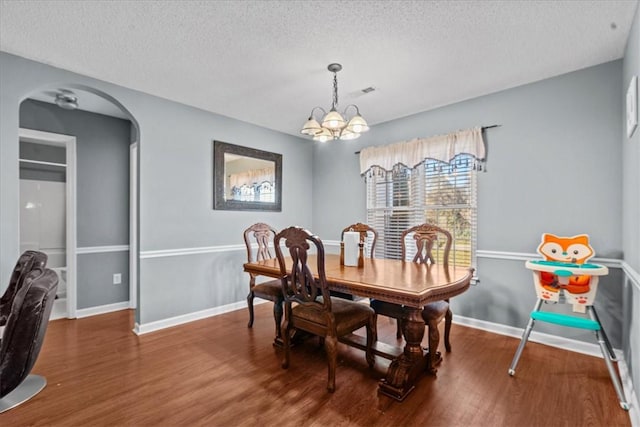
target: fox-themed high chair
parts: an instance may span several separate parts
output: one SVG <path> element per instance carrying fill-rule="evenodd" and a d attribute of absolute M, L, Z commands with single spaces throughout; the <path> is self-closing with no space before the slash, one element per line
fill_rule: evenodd
<path fill-rule="evenodd" d="M 617 360 L 613 349 L 599 319 L 593 304 L 596 297 L 599 276 L 608 275 L 608 267 L 587 262 L 595 253 L 589 242 L 588 234 L 569 237 L 560 237 L 550 234 L 543 234 L 542 239 L 537 251 L 545 259 L 527 261 L 525 267 L 533 272 L 534 286 L 538 298 L 508 371 L 511 376 L 515 376 L 515 370 L 522 352 L 536 321 L 540 321 L 562 326 L 594 331 L 621 406 L 625 410 L 629 410 L 629 405 L 625 398 L 618 375 L 613 364 Z M 559 303 L 572 304 L 575 315 L 540 311 L 544 303 Z"/>

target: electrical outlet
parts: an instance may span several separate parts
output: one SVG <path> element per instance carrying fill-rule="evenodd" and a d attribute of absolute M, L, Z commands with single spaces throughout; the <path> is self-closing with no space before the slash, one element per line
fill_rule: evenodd
<path fill-rule="evenodd" d="M 122 277 L 120 273 L 116 273 L 118 274 L 113 274 L 113 284 L 121 284 L 122 282 Z"/>

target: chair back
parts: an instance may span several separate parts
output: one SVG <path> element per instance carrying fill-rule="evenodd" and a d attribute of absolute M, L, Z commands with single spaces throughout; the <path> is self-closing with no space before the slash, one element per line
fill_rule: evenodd
<path fill-rule="evenodd" d="M 370 257 L 373 258 L 374 256 L 375 245 L 377 241 L 378 235 L 377 231 L 372 227 L 366 224 L 360 223 L 359 222 L 348 226 L 342 230 L 341 237 L 341 241 L 344 241 L 344 232 L 358 232 L 360 235 L 360 243 L 364 243 L 366 247 L 368 238 L 370 242 L 368 245 L 370 250 Z"/>
<path fill-rule="evenodd" d="M 276 234 L 276 230 L 266 223 L 255 223 L 244 231 L 244 239 L 247 251 L 247 256 L 248 262 L 254 262 L 274 258 L 269 246 L 273 241 Z M 252 246 L 253 241 L 257 243 L 258 247 L 254 258 L 254 254 Z"/>
<path fill-rule="evenodd" d="M 282 278 L 282 285 L 285 302 L 289 305 L 293 302 L 307 306 L 315 306 L 320 310 L 331 311 L 331 300 L 325 273 L 325 255 L 323 243 L 319 238 L 303 228 L 294 226 L 285 229 L 276 235 L 274 244 Z M 316 280 L 307 262 L 309 253 L 312 248 L 316 252 L 317 260 L 316 270 L 319 278 Z M 287 248 L 291 260 L 291 264 L 288 270 L 281 245 L 282 243 Z"/>
<path fill-rule="evenodd" d="M 427 263 L 436 264 L 436 258 L 434 251 L 438 254 L 437 258 L 442 259 L 442 263 L 447 269 L 452 242 L 452 236 L 448 231 L 437 226 L 426 223 L 412 227 L 404 231 L 401 236 L 402 260 L 406 260 L 407 252 L 408 254 L 406 239 L 411 234 L 415 245 L 415 254 L 412 261 L 419 263 Z"/>
<path fill-rule="evenodd" d="M 4 397 L 18 386 L 29 374 L 40 352 L 55 298 L 58 282 L 58 276 L 53 270 L 42 268 L 35 268 L 27 274 L 22 287 L 16 293 L 0 345 L 0 398 Z"/>
<path fill-rule="evenodd" d="M 46 254 L 38 251 L 28 250 L 21 255 L 18 260 L 11 275 L 9 285 L 0 299 L 0 325 L 6 324 L 16 294 L 24 283 L 24 279 L 29 272 L 35 268 L 44 268 L 48 258 Z"/>

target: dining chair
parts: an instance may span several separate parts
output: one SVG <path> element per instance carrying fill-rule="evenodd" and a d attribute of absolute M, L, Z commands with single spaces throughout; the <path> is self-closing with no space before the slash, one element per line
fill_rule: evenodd
<path fill-rule="evenodd" d="M 365 355 L 370 369 L 374 364 L 374 356 L 372 352 L 374 320 L 374 311 L 366 305 L 344 299 L 331 297 L 329 291 L 325 273 L 325 251 L 322 241 L 316 236 L 301 227 L 288 227 L 276 235 L 274 244 L 282 278 L 281 282 L 284 299 L 284 320 L 283 327 L 284 351 L 283 368 L 288 369 L 290 361 L 290 349 L 291 331 L 300 330 L 319 336 L 324 345 L 328 361 L 328 392 L 335 392 L 335 374 L 337 363 L 337 339 L 365 326 L 367 335 Z M 309 264 L 310 252 L 316 254 L 316 265 Z M 288 249 L 289 265 L 285 259 L 281 243 Z M 313 271 L 317 272 L 317 280 L 314 276 Z"/>
<path fill-rule="evenodd" d="M 449 257 L 452 244 L 452 236 L 446 229 L 426 223 L 406 229 L 401 235 L 401 259 L 406 261 L 409 255 L 412 262 L 430 264 L 436 264 L 436 259 L 440 260 L 444 267 L 448 268 Z M 438 359 L 437 350 L 440 338 L 438 325 L 444 318 L 445 322 L 444 339 L 446 351 L 451 352 L 450 333 L 452 318 L 452 313 L 448 300 L 435 301 L 427 304 L 423 307 L 422 314 L 423 319 L 428 329 L 429 351 L 432 367 L 436 364 Z M 397 319 L 397 330 L 396 335 L 399 340 L 402 336 L 402 323 L 403 313 L 402 306 L 372 299 L 371 304 L 376 313 Z M 407 240 L 414 240 L 415 246 L 413 250 L 407 249 Z"/>
<path fill-rule="evenodd" d="M 360 243 L 366 244 L 364 246 L 369 248 L 369 255 L 372 259 L 374 255 L 375 245 L 377 241 L 378 235 L 377 231 L 372 227 L 366 224 L 358 222 L 359 223 L 352 224 L 344 228 L 341 233 L 341 241 L 344 241 L 344 232 L 358 232 L 360 235 Z"/>
<path fill-rule="evenodd" d="M 279 279 L 274 279 L 266 281 L 260 283 L 256 283 L 256 274 L 250 272 L 249 290 L 247 301 L 249 313 L 249 318 L 248 327 L 252 328 L 254 320 L 254 311 L 253 302 L 255 297 L 257 297 L 274 302 L 273 312 L 276 331 L 276 342 L 281 341 L 281 327 L 283 312 L 282 306 L 283 299 L 281 283 Z M 247 256 L 248 262 L 253 262 L 275 258 L 269 247 L 273 242 L 277 231 L 267 224 L 263 223 L 256 223 L 249 227 L 244 232 L 244 239 L 247 251 Z M 253 247 L 257 243 L 257 249 L 254 257 Z"/>
<path fill-rule="evenodd" d="M 373 258 L 378 235 L 377 231 L 372 227 L 366 224 L 358 222 L 359 223 L 352 224 L 344 228 L 341 233 L 340 241 L 343 242 L 345 232 L 358 232 L 360 235 L 359 242 L 364 244 L 364 247 L 369 249 L 368 253 L 370 258 Z M 337 297 L 350 300 L 363 300 L 364 298 L 337 291 L 331 291 L 331 296 Z"/>

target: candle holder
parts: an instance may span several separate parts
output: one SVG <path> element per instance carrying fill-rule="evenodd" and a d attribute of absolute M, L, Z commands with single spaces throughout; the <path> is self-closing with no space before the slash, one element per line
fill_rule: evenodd
<path fill-rule="evenodd" d="M 340 265 L 343 266 L 344 266 L 344 243 L 342 240 L 340 243 Z"/>
<path fill-rule="evenodd" d="M 357 267 L 359 268 L 363 268 L 364 266 L 364 244 L 363 242 L 359 242 L 358 246 L 359 246 L 358 264 Z"/>

